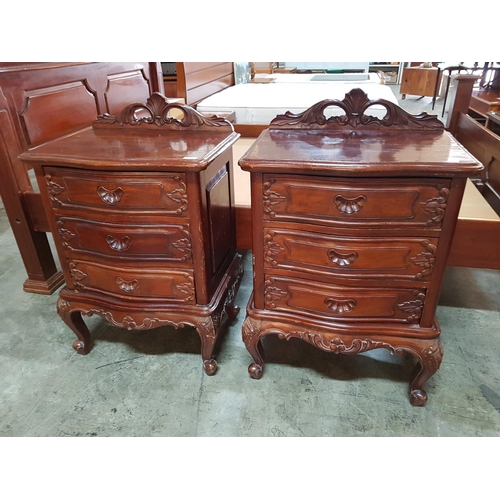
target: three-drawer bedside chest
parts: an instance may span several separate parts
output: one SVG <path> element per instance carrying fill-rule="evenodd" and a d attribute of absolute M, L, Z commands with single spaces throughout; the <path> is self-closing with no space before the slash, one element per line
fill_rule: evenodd
<path fill-rule="evenodd" d="M 386 100 L 370 101 L 361 89 L 354 89 L 342 100 L 323 100 L 300 114 L 287 113 L 276 117 L 239 162 L 242 169 L 251 172 L 254 286 L 243 327 L 243 340 L 254 361 L 249 367 L 250 376 L 258 380 L 263 374 L 264 356 L 261 338 L 273 334 L 283 339 L 299 338 L 325 351 L 344 354 L 359 353 L 378 348 L 388 349 L 392 353 L 410 352 L 418 361 L 410 382 L 410 403 L 421 407 L 428 399 L 422 385 L 439 369 L 443 354 L 438 323 L 435 316 L 439 294 L 467 176 L 476 175 L 483 167 L 444 128 L 438 118 L 424 114 L 413 116 Z M 369 116 L 370 106 L 383 106 L 387 112 L 383 119 Z M 341 115 L 325 116 L 326 108 L 340 110 Z"/>
<path fill-rule="evenodd" d="M 188 106 L 168 102 L 162 95 L 155 93 L 143 104 L 132 104 L 117 115 L 101 115 L 91 127 L 35 148 L 21 156 L 22 160 L 34 166 L 43 201 L 57 249 L 66 283 L 59 296 L 57 307 L 60 316 L 78 337 L 72 346 L 81 354 L 87 354 L 91 347 L 90 333 L 81 316 L 97 314 L 114 325 L 141 331 L 169 324 L 178 329 L 188 325 L 195 327 L 200 337 L 204 370 L 210 375 L 216 372 L 217 363 L 213 356 L 214 345 L 225 319 L 234 320 L 239 310 L 234 301 L 243 274 L 242 257 L 236 250 L 234 202 L 232 179 L 232 146 L 239 136 L 228 121 L 217 117 L 206 118 Z"/>

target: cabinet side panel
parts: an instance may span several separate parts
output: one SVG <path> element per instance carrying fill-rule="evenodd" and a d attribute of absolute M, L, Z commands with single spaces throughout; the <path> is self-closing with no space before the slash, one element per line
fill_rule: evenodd
<path fill-rule="evenodd" d="M 209 219 L 211 246 L 211 254 L 212 268 L 216 273 L 230 251 L 233 247 L 233 234 L 231 220 L 231 206 L 228 167 L 226 163 L 215 175 L 206 186 L 207 206 Z"/>

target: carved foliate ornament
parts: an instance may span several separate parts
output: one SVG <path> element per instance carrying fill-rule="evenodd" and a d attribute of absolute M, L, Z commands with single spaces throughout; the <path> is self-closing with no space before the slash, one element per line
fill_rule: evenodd
<path fill-rule="evenodd" d="M 434 115 L 429 115 L 424 112 L 417 115 L 411 115 L 395 104 L 384 99 L 370 100 L 365 92 L 359 88 L 355 88 L 345 95 L 344 100 L 326 99 L 315 104 L 300 114 L 294 114 L 288 111 L 272 120 L 270 124 L 270 129 L 328 129 L 335 130 L 361 128 L 365 127 L 378 129 L 388 127 L 394 130 L 444 130 L 444 124 Z M 386 109 L 386 115 L 381 119 L 364 113 L 373 105 L 382 106 Z M 339 107 L 345 114 L 327 118 L 324 113 L 325 109 L 331 106 Z"/>
<path fill-rule="evenodd" d="M 233 126 L 228 120 L 214 115 L 213 117 L 208 118 L 203 115 L 191 107 L 187 105 L 175 103 L 170 103 L 167 98 L 157 92 L 151 95 L 145 103 L 135 103 L 126 107 L 119 113 L 115 115 L 111 115 L 107 113 L 98 116 L 97 120 L 93 123 L 93 128 L 126 127 L 139 127 L 143 129 L 157 129 L 161 127 L 165 129 L 176 130 L 183 129 L 187 130 L 191 129 L 197 132 L 202 131 L 219 131 L 224 132 L 233 131 Z M 170 112 L 175 109 L 180 110 L 183 116 L 180 119 L 170 116 Z"/>

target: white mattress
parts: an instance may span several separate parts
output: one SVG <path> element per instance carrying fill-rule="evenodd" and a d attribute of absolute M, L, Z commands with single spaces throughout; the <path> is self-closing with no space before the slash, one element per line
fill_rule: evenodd
<path fill-rule="evenodd" d="M 367 94 L 369 99 L 384 99 L 398 105 L 396 97 L 389 86 L 383 85 L 343 83 L 333 83 L 327 82 L 322 84 L 289 83 L 285 85 L 261 84 L 253 83 L 241 84 L 229 87 L 201 101 L 196 107 L 197 111 L 209 113 L 235 112 L 235 123 L 240 124 L 267 124 L 279 114 L 283 114 L 287 111 L 294 113 L 300 113 L 323 99 L 335 99 L 342 100 L 348 92 L 354 88 L 360 88 Z M 366 113 L 379 118 L 385 117 L 386 109 L 382 106 L 372 106 Z M 342 110 L 336 106 L 331 106 L 325 111 L 325 115 L 330 116 L 343 114 Z"/>
<path fill-rule="evenodd" d="M 264 78 L 273 79 L 273 84 L 284 83 L 315 83 L 319 84 L 332 83 L 338 83 L 365 84 L 370 83 L 379 84 L 383 84 L 383 82 L 378 74 L 373 72 L 371 73 L 331 73 L 308 74 L 290 73 L 284 73 L 260 74 L 256 75 L 256 78 Z"/>

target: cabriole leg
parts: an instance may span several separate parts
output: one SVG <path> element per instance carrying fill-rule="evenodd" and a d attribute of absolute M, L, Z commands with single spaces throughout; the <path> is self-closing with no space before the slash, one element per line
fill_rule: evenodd
<path fill-rule="evenodd" d="M 78 338 L 79 339 L 73 342 L 72 347 L 80 354 L 85 355 L 90 352 L 90 333 L 81 315 L 81 311 L 77 310 L 72 310 L 70 303 L 63 299 L 59 298 L 57 304 L 57 311 L 64 323 L 75 333 Z"/>
<path fill-rule="evenodd" d="M 208 376 L 214 375 L 217 370 L 217 362 L 213 357 L 213 352 L 216 339 L 218 333 L 213 320 L 212 317 L 205 318 L 197 324 L 196 328 L 201 340 L 202 347 L 202 351 L 201 353 L 203 362 L 203 366 L 206 373 Z"/>
<path fill-rule="evenodd" d="M 422 387 L 439 368 L 443 357 L 443 351 L 441 343 L 439 339 L 427 341 L 421 351 L 411 351 L 419 360 L 413 372 L 410 382 L 410 403 L 414 406 L 424 406 L 428 399 L 427 393 Z"/>
<path fill-rule="evenodd" d="M 258 380 L 262 377 L 264 363 L 263 356 L 263 351 L 260 338 L 260 328 L 261 322 L 253 320 L 248 316 L 243 323 L 242 330 L 243 340 L 248 351 L 255 361 L 248 367 L 248 371 L 251 377 Z"/>

